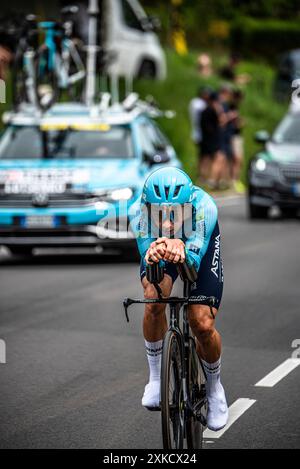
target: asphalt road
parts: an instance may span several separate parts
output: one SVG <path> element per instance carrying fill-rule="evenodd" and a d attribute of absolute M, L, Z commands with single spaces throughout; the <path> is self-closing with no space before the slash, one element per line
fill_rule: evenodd
<path fill-rule="evenodd" d="M 141 328 L 142 310 L 136 306 L 132 311 L 129 325 L 125 322 L 121 302 L 124 296 L 137 296 L 141 294 L 137 264 L 120 263 L 118 258 L 90 256 L 39 256 L 30 261 L 15 259 L 3 254 L 0 260 L 1 291 L 0 338 L 6 342 L 6 364 L 0 364 L 0 448 L 161 448 L 159 413 L 150 413 L 141 407 L 140 401 L 147 378 L 147 370 Z M 229 199 L 220 210 L 220 221 L 225 272 L 225 292 L 217 323 L 223 338 L 223 381 L 230 406 L 240 399 L 251 399 L 252 406 L 242 415 L 218 438 L 206 437 L 205 448 L 300 448 L 300 365 L 272 387 L 253 386 L 293 354 L 292 342 L 300 337 L 299 296 L 300 260 L 300 220 L 273 220 L 251 223 L 246 218 L 243 200 Z"/>

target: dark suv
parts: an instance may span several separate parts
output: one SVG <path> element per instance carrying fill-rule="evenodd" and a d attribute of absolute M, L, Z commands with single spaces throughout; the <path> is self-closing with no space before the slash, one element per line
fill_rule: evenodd
<path fill-rule="evenodd" d="M 271 136 L 265 131 L 257 132 L 256 137 L 257 141 L 264 144 L 264 149 L 255 155 L 249 166 L 249 189 L 248 198 L 249 214 L 250 218 L 267 218 L 270 207 L 275 205 L 279 207 L 284 215 L 292 216 L 296 215 L 300 208 L 300 109 L 294 108 L 287 113 Z"/>

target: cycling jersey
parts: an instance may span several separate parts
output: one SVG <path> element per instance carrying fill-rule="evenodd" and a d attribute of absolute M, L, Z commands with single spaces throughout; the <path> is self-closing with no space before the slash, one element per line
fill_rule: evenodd
<path fill-rule="evenodd" d="M 216 205 L 211 196 L 199 187 L 193 186 L 192 215 L 192 222 L 189 230 L 184 230 L 179 237 L 174 234 L 174 238 L 181 238 L 185 245 L 187 259 L 193 262 L 198 272 L 202 260 L 207 250 L 211 236 L 217 224 L 218 214 Z M 151 220 L 148 219 L 148 213 L 144 203 L 140 197 L 130 210 L 130 225 L 135 235 L 139 251 L 142 258 L 144 258 L 151 243 L 160 236 L 159 227 L 151 225 Z"/>

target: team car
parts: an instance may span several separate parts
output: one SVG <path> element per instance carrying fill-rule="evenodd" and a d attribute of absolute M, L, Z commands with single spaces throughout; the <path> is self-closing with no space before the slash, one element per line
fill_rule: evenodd
<path fill-rule="evenodd" d="M 256 154 L 250 164 L 248 175 L 249 186 L 248 202 L 250 218 L 267 218 L 269 210 L 272 206 L 276 206 L 280 208 L 283 215 L 292 216 L 296 215 L 300 208 L 300 135 L 299 131 L 300 123 L 300 107 L 291 105 L 288 112 L 279 124 L 271 136 L 265 131 L 259 131 L 256 135 L 256 140 L 264 145 L 264 148 Z"/>
<path fill-rule="evenodd" d="M 6 127 L 0 139 L 0 244 L 7 247 L 15 254 L 31 254 L 33 248 L 50 247 L 96 247 L 100 250 L 116 248 L 128 256 L 136 256 L 135 240 L 128 219 L 129 208 L 140 196 L 145 179 L 152 171 L 162 165 L 181 166 L 174 149 L 144 106 L 130 103 L 130 98 L 126 105 L 117 104 L 110 106 L 88 108 L 84 104 L 70 103 L 58 103 L 42 115 L 27 107 L 17 113 L 3 114 Z"/>

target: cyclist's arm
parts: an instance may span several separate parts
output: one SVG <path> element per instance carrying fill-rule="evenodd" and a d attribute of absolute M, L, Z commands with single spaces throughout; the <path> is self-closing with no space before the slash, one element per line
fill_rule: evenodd
<path fill-rule="evenodd" d="M 141 197 L 129 208 L 129 217 L 131 230 L 133 231 L 137 244 L 140 254 L 142 259 L 144 259 L 148 249 L 149 249 L 150 245 L 155 239 L 150 237 L 149 233 L 147 221 L 146 211 L 143 210 L 143 204 L 141 204 Z"/>
<path fill-rule="evenodd" d="M 218 216 L 218 211 L 214 202 L 210 196 L 206 195 L 201 199 L 201 203 L 196 208 L 196 228 L 191 237 L 186 240 L 186 259 L 188 263 L 194 264 L 197 270 L 199 270 L 202 258 L 203 258 L 207 250 L 211 236 L 217 222 Z"/>

